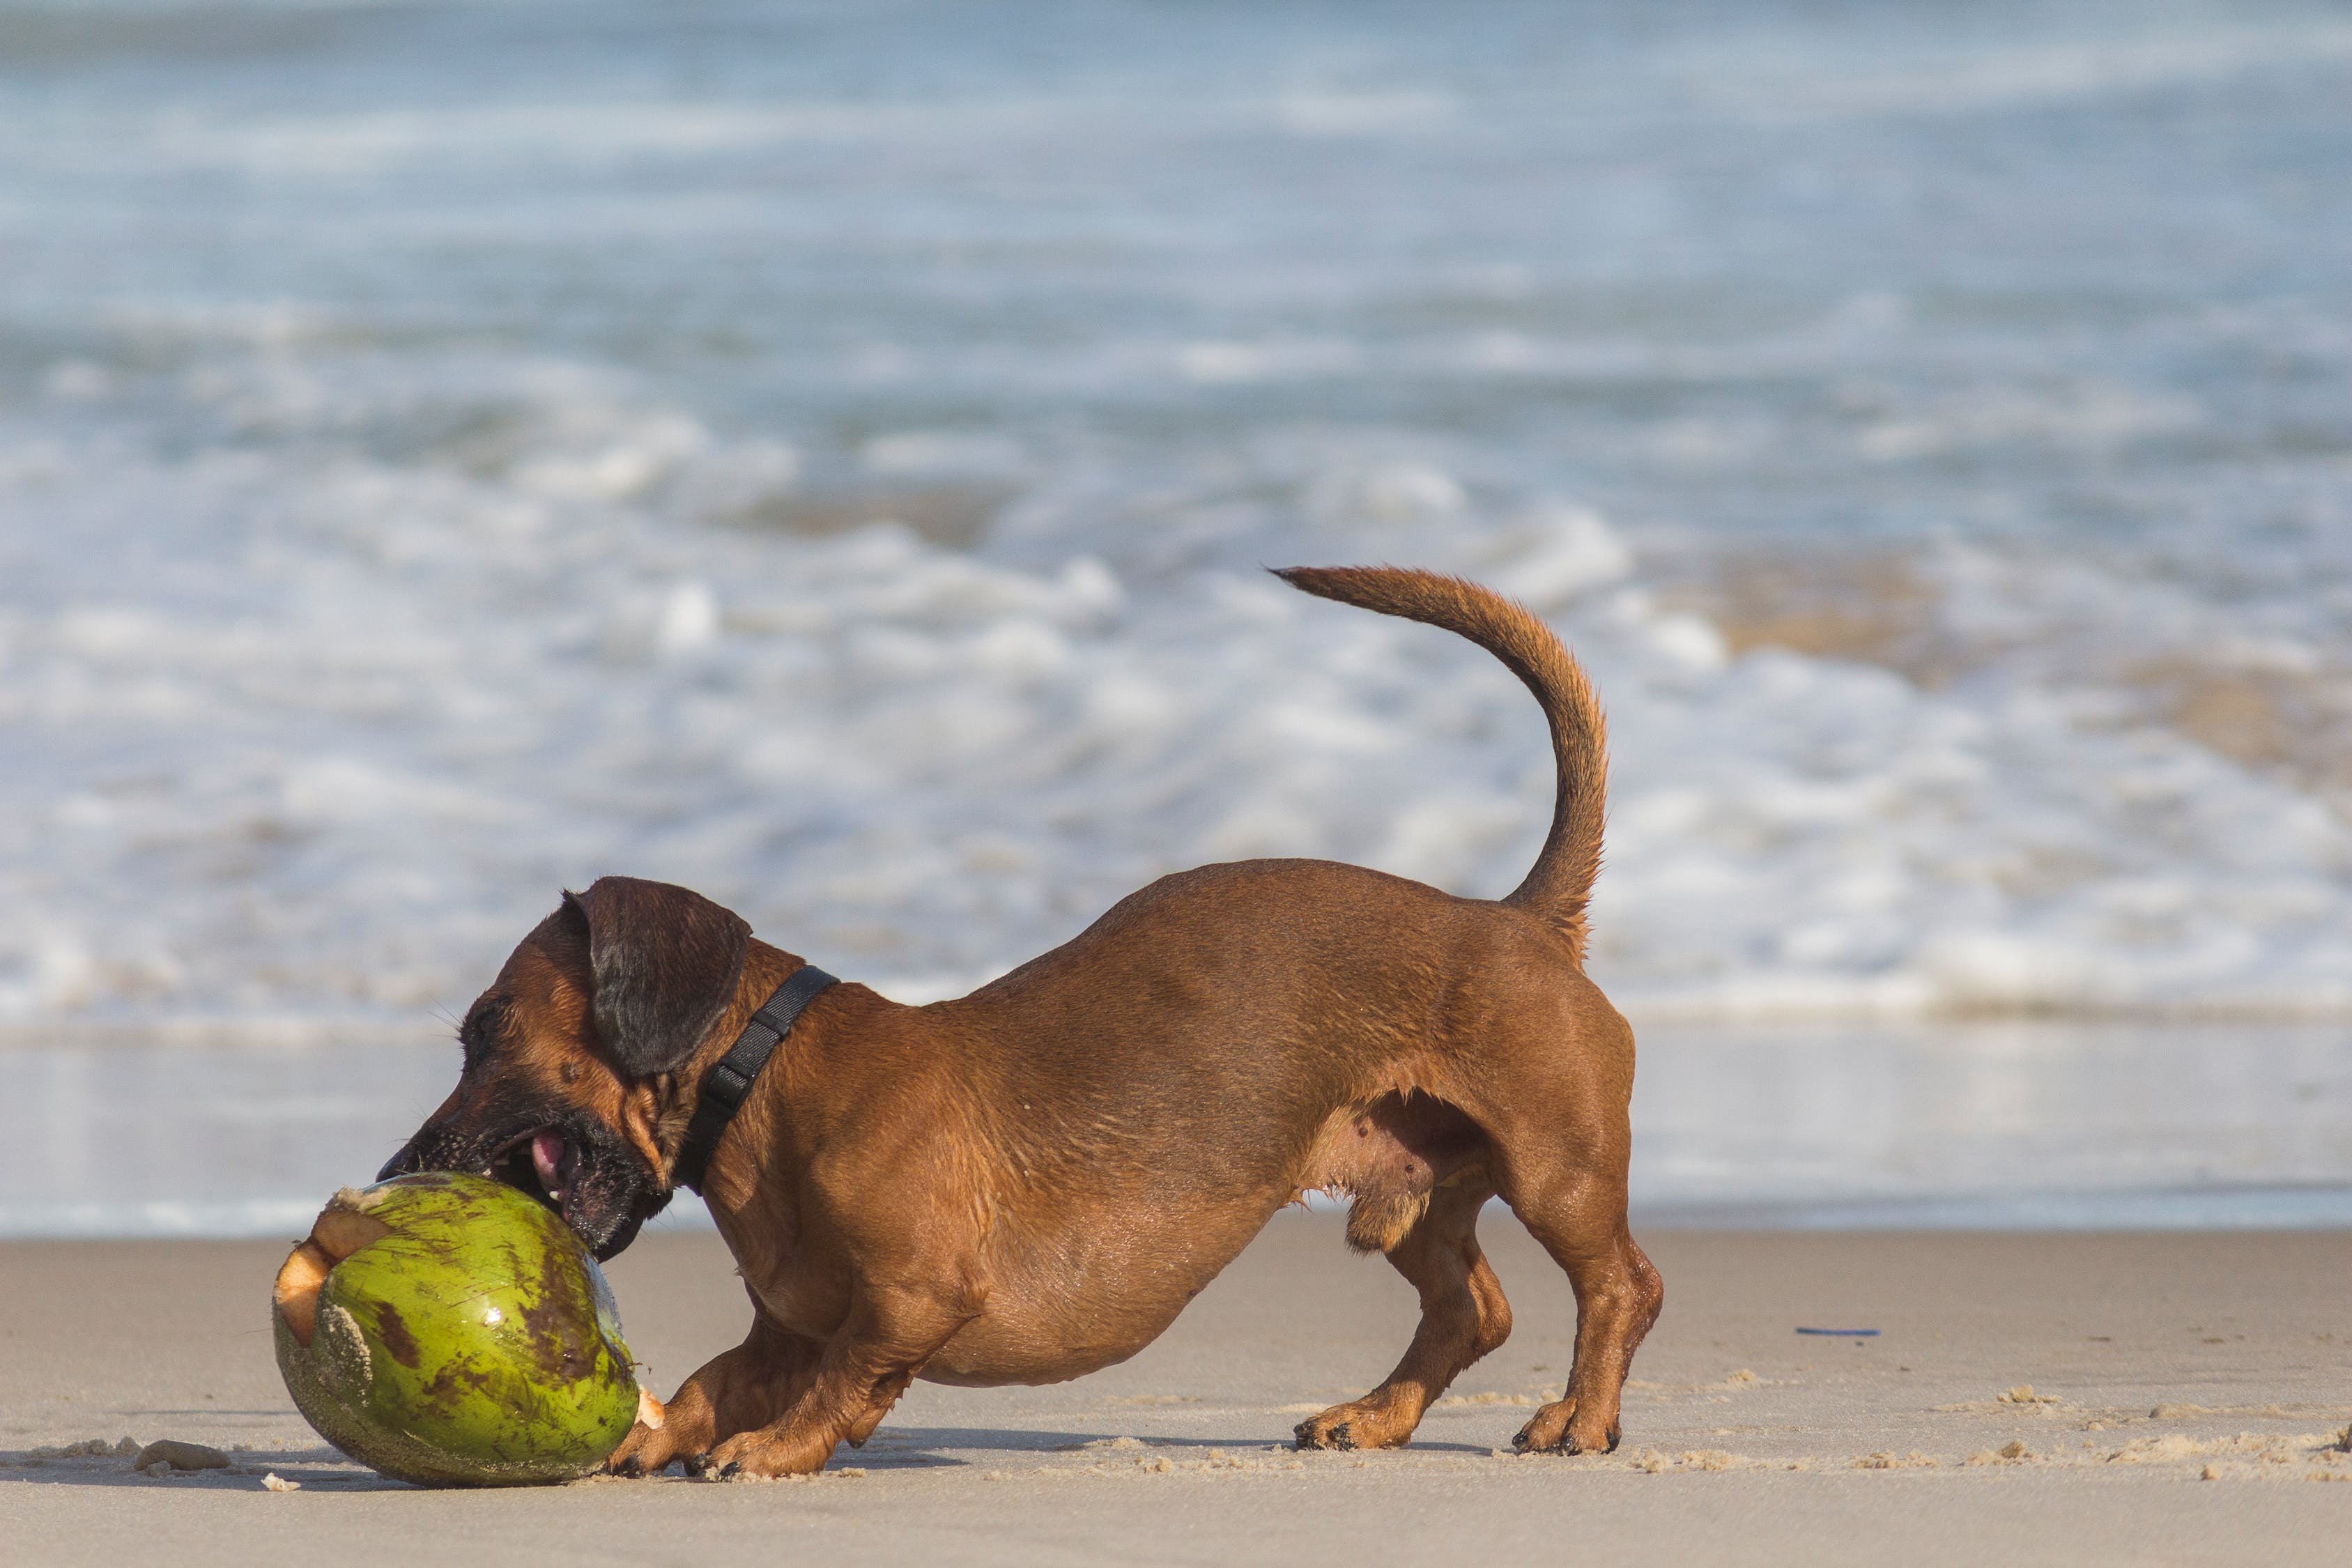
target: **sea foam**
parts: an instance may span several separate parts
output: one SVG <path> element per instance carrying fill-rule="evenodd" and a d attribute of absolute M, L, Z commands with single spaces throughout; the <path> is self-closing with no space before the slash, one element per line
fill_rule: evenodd
<path fill-rule="evenodd" d="M 1540 839 L 1553 787 L 1537 710 L 1499 666 L 1429 629 L 1336 609 L 1251 572 L 1123 572 L 1097 554 L 1033 565 L 940 546 L 887 521 L 814 538 L 701 523 L 590 487 L 549 487 L 542 457 L 523 451 L 493 480 L 343 459 L 299 472 L 226 458 L 170 466 L 89 451 L 68 460 L 89 477 L 44 500 L 58 537 L 45 602 L 7 605 L 0 719 L 13 734 L 0 1006 L 12 1018 L 457 1006 L 560 889 L 615 870 L 685 881 L 742 910 L 769 938 L 914 998 L 955 991 L 1052 944 L 1153 875 L 1205 861 L 1269 855 L 1348 858 L 1476 897 L 1507 891 Z M 2127 672 L 2203 637 L 2194 608 L 2073 571 L 2048 575 L 1956 545 L 1911 563 L 1928 617 L 2105 616 L 2109 683 L 2057 680 L 2032 658 L 1994 653 L 1961 678 L 1931 682 L 1869 659 L 1733 646 L 1715 622 L 1646 581 L 1638 552 L 1591 510 L 1559 504 L 1489 520 L 1439 470 L 1325 474 L 1309 523 L 1283 542 L 1303 560 L 1385 555 L 1464 572 L 1529 598 L 1577 647 L 1610 706 L 1614 762 L 1607 868 L 1595 900 L 1593 973 L 1635 1013 L 1691 1017 L 2073 1010 L 2297 1015 L 2352 1010 L 2352 831 L 2289 771 L 2235 761 L 2134 707 Z M 682 417 L 657 410 L 630 426 L 607 410 L 614 452 L 647 451 Z M 2301 669 L 2278 642 L 2203 653 L 2216 669 Z M 710 440 L 669 445 L 679 494 L 691 463 L 731 460 Z M 1328 520 L 1368 517 L 1373 549 Z M 96 563 L 144 559 L 134 581 Z"/>

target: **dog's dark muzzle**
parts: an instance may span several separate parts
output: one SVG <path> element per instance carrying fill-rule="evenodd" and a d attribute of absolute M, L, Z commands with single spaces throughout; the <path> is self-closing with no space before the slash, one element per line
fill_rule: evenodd
<path fill-rule="evenodd" d="M 667 1206 L 671 1193 L 647 1172 L 639 1157 L 611 1129 L 568 1110 L 502 1119 L 489 1126 L 470 1128 L 428 1122 L 378 1173 L 378 1181 L 425 1171 L 459 1171 L 488 1175 L 540 1199 L 554 1210 L 602 1262 L 618 1254 L 631 1243 L 644 1223 Z"/>

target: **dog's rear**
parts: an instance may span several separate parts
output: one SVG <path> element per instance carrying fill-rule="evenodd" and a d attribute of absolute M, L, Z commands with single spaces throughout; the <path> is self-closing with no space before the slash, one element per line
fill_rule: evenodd
<path fill-rule="evenodd" d="M 1450 630 L 1488 650 L 1526 684 L 1545 711 L 1558 770 L 1555 811 L 1549 836 L 1530 871 L 1504 902 L 1538 913 L 1568 937 L 1580 963 L 1585 950 L 1587 903 L 1599 867 L 1605 812 L 1607 763 L 1604 717 L 1585 673 L 1553 632 L 1526 608 L 1475 583 L 1424 571 L 1390 567 L 1328 568 L 1279 568 L 1276 574 L 1306 593 Z"/>
<path fill-rule="evenodd" d="M 1444 1085 L 1383 1098 L 1356 1117 L 1357 1148 L 1401 1147 L 1414 1181 L 1358 1189 L 1348 1235 L 1363 1250 L 1381 1250 L 1421 1291 L 1425 1318 L 1404 1360 L 1378 1390 L 1299 1424 L 1300 1447 L 1386 1446 L 1405 1441 L 1430 1401 L 1465 1367 L 1508 1334 L 1510 1311 L 1473 1235 L 1478 1209 L 1496 1191 L 1570 1275 L 1579 1301 L 1578 1354 L 1564 1397 L 1542 1407 L 1515 1439 L 1521 1450 L 1615 1447 L 1619 1394 L 1632 1356 L 1663 1304 L 1659 1278 L 1625 1227 L 1632 1054 L 1630 1033 L 1581 973 L 1590 891 L 1599 868 L 1605 808 L 1606 752 L 1603 714 L 1582 668 L 1549 628 L 1525 608 L 1475 583 L 1414 569 L 1289 568 L 1276 574 L 1303 592 L 1448 629 L 1492 652 L 1536 695 L 1549 725 L 1558 777 L 1553 823 L 1532 869 L 1502 904 L 1534 917 L 1564 938 L 1565 963 L 1511 967 L 1536 983 L 1515 1006 L 1498 981 L 1486 1019 L 1451 1045 L 1455 1068 Z M 1429 1152 L 1456 1141 L 1460 1127 L 1473 1127 L 1483 1155 L 1444 1180 Z"/>

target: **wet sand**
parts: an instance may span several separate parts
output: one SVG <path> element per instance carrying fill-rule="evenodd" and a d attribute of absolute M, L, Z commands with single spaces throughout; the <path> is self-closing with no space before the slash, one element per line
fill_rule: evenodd
<path fill-rule="evenodd" d="M 2352 1233 L 2073 1235 L 1656 1233 L 1645 1237 L 1669 1283 L 1668 1310 L 1637 1364 L 1618 1454 L 1573 1459 L 1509 1457 L 1508 1437 L 1566 1370 L 1572 1319 L 1564 1281 L 1505 1217 L 1485 1227 L 1517 1318 L 1511 1342 L 1470 1372 L 1401 1453 L 1295 1455 L 1285 1439 L 1299 1416 L 1376 1383 L 1410 1335 L 1412 1294 L 1382 1263 L 1347 1256 L 1333 1215 L 1287 1214 L 1151 1348 L 1128 1364 L 1058 1388 L 975 1391 L 918 1385 L 871 1443 L 813 1481 L 718 1485 L 675 1479 L 496 1493 L 428 1493 L 384 1483 L 327 1451 L 293 1412 L 275 1375 L 262 1303 L 282 1246 L 262 1243 L 0 1243 L 0 1537 L 10 1563 L 496 1562 L 1041 1563 L 1557 1561 L 1602 1551 L 1641 1561 L 1820 1563 L 2335 1563 L 2352 1536 L 2352 1456 L 2329 1447 L 2352 1418 Z M 612 1267 L 635 1346 L 661 1391 L 739 1336 L 749 1314 L 715 1237 L 653 1236 Z M 171 1480 L 139 1477 L 122 1457 L 40 1458 L 34 1449 L 119 1436 L 189 1438 L 234 1450 L 236 1470 Z M 1880 1329 L 1868 1340 L 1800 1336 L 1798 1327 Z M 295 1492 L 265 1490 L 265 1473 L 301 1483 Z"/>

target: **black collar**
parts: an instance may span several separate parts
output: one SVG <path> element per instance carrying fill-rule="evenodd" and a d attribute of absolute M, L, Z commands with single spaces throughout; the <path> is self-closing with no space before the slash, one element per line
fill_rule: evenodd
<path fill-rule="evenodd" d="M 837 983 L 836 978 L 809 963 L 791 974 L 753 1015 L 728 1053 L 704 1074 L 691 1122 L 672 1173 L 672 1182 L 700 1193 L 709 1159 L 760 1072 L 803 1009 L 823 991 Z"/>

